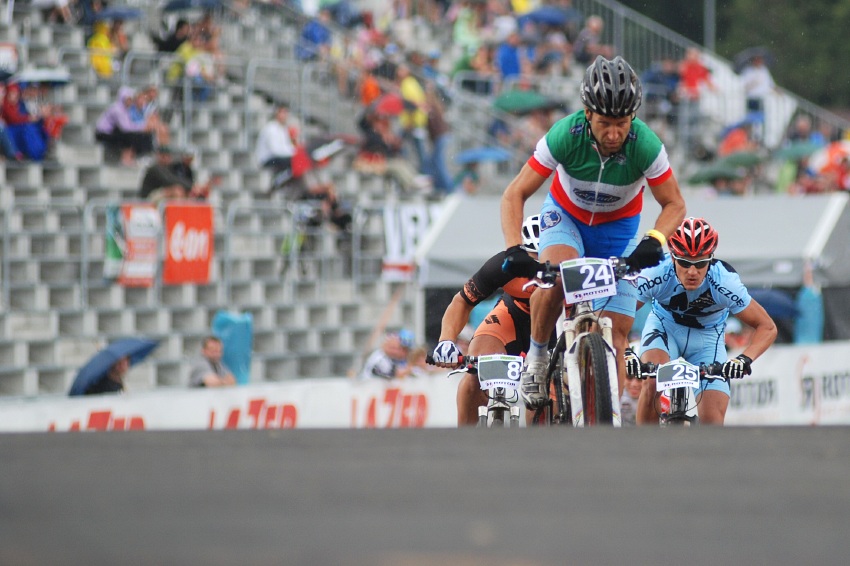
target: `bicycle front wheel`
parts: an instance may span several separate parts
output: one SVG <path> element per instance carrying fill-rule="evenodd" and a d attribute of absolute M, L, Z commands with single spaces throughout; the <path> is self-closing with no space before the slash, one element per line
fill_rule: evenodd
<path fill-rule="evenodd" d="M 591 333 L 581 338 L 578 353 L 578 364 L 582 386 L 583 418 L 585 426 L 601 425 L 613 425 L 613 412 L 607 358 L 608 349 L 601 334 Z"/>

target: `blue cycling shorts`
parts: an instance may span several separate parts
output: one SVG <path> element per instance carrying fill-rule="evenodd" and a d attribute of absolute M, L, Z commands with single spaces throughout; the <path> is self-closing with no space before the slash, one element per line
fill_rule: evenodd
<path fill-rule="evenodd" d="M 540 215 L 541 229 L 539 245 L 540 251 L 551 245 L 565 245 L 576 249 L 581 257 L 609 258 L 613 256 L 620 257 L 630 254 L 637 244 L 636 234 L 639 226 L 639 216 L 630 217 L 592 226 L 584 224 L 571 215 L 554 200 L 549 194 L 544 202 Z M 634 317 L 636 306 L 636 288 L 622 279 L 617 285 L 618 295 L 594 300 L 594 310 L 604 310 Z"/>
<path fill-rule="evenodd" d="M 640 341 L 640 352 L 642 353 L 650 349 L 659 349 L 668 353 L 671 361 L 681 357 L 693 364 L 720 362 L 726 361 L 725 334 L 723 325 L 711 328 L 699 329 L 691 328 L 670 322 L 663 322 L 654 312 L 650 312 L 647 318 Z M 730 396 L 730 387 L 727 381 L 716 380 L 711 382 L 701 382 L 699 392 L 706 390 L 718 390 Z"/>

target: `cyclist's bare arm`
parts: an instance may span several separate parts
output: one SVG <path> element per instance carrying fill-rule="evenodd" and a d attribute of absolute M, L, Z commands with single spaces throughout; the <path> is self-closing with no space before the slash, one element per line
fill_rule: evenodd
<path fill-rule="evenodd" d="M 757 301 L 753 299 L 747 307 L 742 311 L 735 315 L 742 322 L 754 328 L 754 332 L 751 338 L 750 344 L 745 349 L 743 354 L 753 360 L 757 359 L 761 355 L 772 345 L 777 335 L 777 329 L 775 324 L 762 306 Z"/>
<path fill-rule="evenodd" d="M 657 202 L 661 205 L 661 210 L 653 228 L 667 237 L 674 233 L 685 217 L 686 209 L 686 205 L 675 176 L 671 174 L 672 175 L 660 184 L 650 188 L 652 193 Z"/>
<path fill-rule="evenodd" d="M 542 185 L 548 179 L 535 171 L 526 163 L 504 191 L 501 201 L 501 223 L 507 248 L 521 244 L 521 231 L 524 218 L 524 204 Z"/>
<path fill-rule="evenodd" d="M 470 314 L 474 307 L 465 300 L 460 293 L 456 293 L 444 314 L 441 323 L 440 341 L 449 340 L 454 342 L 469 320 Z"/>

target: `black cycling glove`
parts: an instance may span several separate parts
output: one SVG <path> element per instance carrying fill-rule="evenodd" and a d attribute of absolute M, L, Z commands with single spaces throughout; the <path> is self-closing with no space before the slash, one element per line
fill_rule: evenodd
<path fill-rule="evenodd" d="M 502 270 L 506 273 L 518 277 L 534 278 L 540 269 L 540 264 L 535 260 L 529 256 L 527 252 L 518 245 L 507 248 L 505 255 L 505 259 L 502 265 Z"/>
<path fill-rule="evenodd" d="M 661 233 L 656 230 L 650 230 L 639 243 L 633 252 L 626 258 L 626 262 L 630 270 L 635 272 L 648 267 L 652 267 L 659 264 L 663 258 L 663 246 L 666 239 Z"/>
<path fill-rule="evenodd" d="M 728 379 L 739 379 L 751 374 L 751 369 L 752 359 L 742 354 L 735 358 L 727 361 L 723 364 L 721 372 L 722 376 Z"/>

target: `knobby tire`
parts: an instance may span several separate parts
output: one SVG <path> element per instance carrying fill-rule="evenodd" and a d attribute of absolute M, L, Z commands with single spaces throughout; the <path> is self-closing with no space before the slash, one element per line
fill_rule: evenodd
<path fill-rule="evenodd" d="M 590 333 L 581 338 L 578 355 L 578 363 L 582 386 L 582 391 L 584 422 L 585 426 L 601 425 L 613 425 L 613 414 L 610 384 L 608 372 L 607 347 L 602 336 L 596 333 Z"/>

